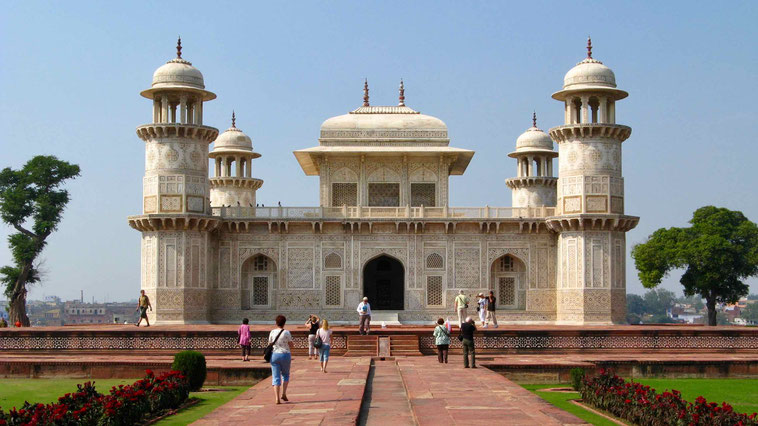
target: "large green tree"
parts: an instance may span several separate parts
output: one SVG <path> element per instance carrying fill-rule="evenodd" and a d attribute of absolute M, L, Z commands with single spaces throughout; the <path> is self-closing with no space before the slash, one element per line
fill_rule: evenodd
<path fill-rule="evenodd" d="M 742 280 L 758 274 L 758 226 L 746 218 L 741 212 L 707 205 L 695 211 L 690 222 L 691 226 L 686 228 L 662 228 L 654 232 L 646 242 L 635 246 L 632 253 L 641 283 L 647 288 L 654 288 L 673 269 L 684 268 L 685 271 L 680 280 L 686 296 L 698 294 L 705 299 L 708 312 L 708 325 L 717 325 L 716 303 L 733 303 L 748 293 L 748 287 Z"/>
<path fill-rule="evenodd" d="M 63 182 L 79 175 L 80 171 L 79 166 L 60 160 L 53 156 L 35 156 L 19 170 L 5 168 L 0 173 L 0 217 L 7 224 L 13 227 L 17 232 L 10 235 L 8 239 L 14 264 L 0 268 L 0 279 L 6 286 L 5 293 L 9 300 L 9 317 L 11 323 L 19 322 L 25 327 L 30 323 L 26 313 L 27 284 L 39 282 L 39 272 L 36 267 L 36 260 L 46 244 L 46 239 L 57 227 L 61 220 L 63 211 L 69 200 L 68 191 L 59 188 Z"/>

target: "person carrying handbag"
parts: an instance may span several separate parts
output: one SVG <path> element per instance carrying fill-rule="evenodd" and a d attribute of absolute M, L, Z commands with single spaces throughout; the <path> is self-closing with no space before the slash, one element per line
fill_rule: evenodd
<path fill-rule="evenodd" d="M 450 333 L 445 326 L 445 322 L 441 317 L 437 321 L 437 325 L 434 330 L 433 334 L 438 351 L 438 363 L 448 363 L 448 356 L 449 346 L 451 342 L 450 339 Z"/>
<path fill-rule="evenodd" d="M 321 328 L 317 332 L 317 341 L 320 345 L 319 350 L 321 366 L 321 372 L 326 373 L 326 368 L 328 363 L 330 352 L 332 331 L 330 328 L 328 320 L 324 319 L 321 323 Z"/>
<path fill-rule="evenodd" d="M 291 355 L 291 350 L 294 346 L 292 337 L 289 331 L 283 329 L 286 322 L 286 317 L 280 315 L 276 317 L 276 323 L 277 327 L 271 331 L 268 340 L 269 344 L 264 353 L 264 359 L 271 362 L 272 378 L 272 382 L 276 399 L 276 404 L 280 404 L 282 400 L 286 402 L 288 399 L 286 393 L 290 377 Z"/>

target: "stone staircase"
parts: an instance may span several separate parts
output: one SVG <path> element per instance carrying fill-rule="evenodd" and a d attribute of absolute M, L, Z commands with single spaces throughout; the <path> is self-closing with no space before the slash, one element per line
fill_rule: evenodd
<path fill-rule="evenodd" d="M 389 335 L 390 343 L 390 356 L 422 356 L 419 346 L 419 337 L 416 335 Z"/>
<path fill-rule="evenodd" d="M 373 334 L 371 335 L 349 335 L 347 342 L 347 352 L 343 355 L 349 357 L 368 356 L 375 357 L 379 356 L 383 357 L 390 356 L 421 356 L 419 345 L 419 338 L 415 335 L 397 335 L 381 336 Z"/>
<path fill-rule="evenodd" d="M 347 342 L 347 352 L 343 355 L 347 357 L 372 356 L 377 356 L 378 352 L 379 339 L 379 335 L 349 335 Z"/>

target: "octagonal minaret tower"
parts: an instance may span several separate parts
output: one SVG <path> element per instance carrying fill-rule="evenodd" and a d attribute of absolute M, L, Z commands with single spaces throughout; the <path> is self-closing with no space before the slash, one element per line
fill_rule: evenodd
<path fill-rule="evenodd" d="M 263 185 L 263 180 L 252 177 L 252 160 L 262 155 L 253 151 L 252 141 L 250 137 L 236 127 L 236 117 L 233 111 L 232 116 L 232 125 L 216 139 L 214 146 L 209 156 L 214 162 L 214 175 L 210 179 L 210 198 L 212 207 L 236 206 L 247 207 L 256 207 L 256 191 Z"/>
<path fill-rule="evenodd" d="M 177 56 L 154 71 L 151 88 L 141 92 L 142 96 L 152 101 L 152 123 L 137 127 L 137 134 L 145 143 L 145 174 L 143 180 L 143 215 L 129 218 L 130 226 L 142 232 L 142 287 L 150 297 L 154 309 L 149 319 L 163 323 L 206 323 L 208 318 L 207 292 L 209 280 L 207 267 L 209 244 L 208 235 L 217 222 L 211 215 L 209 199 L 208 168 L 208 146 L 218 135 L 217 129 L 203 125 L 203 102 L 215 99 L 216 95 L 206 90 L 202 73 L 182 57 L 181 39 L 177 45 Z"/>
<path fill-rule="evenodd" d="M 558 276 L 557 319 L 559 323 L 625 323 L 626 301 L 625 276 L 625 233 L 637 225 L 639 218 L 624 215 L 624 184 L 622 174 L 622 144 L 631 134 L 631 127 L 616 124 L 616 102 L 627 97 L 628 93 L 617 88 L 614 71 L 592 57 L 592 44 L 588 38 L 587 56 L 565 75 L 563 89 L 551 96 L 565 104 L 565 124 L 551 129 L 549 134 L 559 147 L 559 163 L 556 216 L 548 218 L 548 226 L 558 233 Z"/>
<path fill-rule="evenodd" d="M 549 136 L 536 126 L 536 113 L 533 113 L 533 126 L 520 135 L 516 142 L 516 151 L 509 153 L 508 156 L 517 160 L 517 177 L 505 180 L 507 186 L 512 189 L 512 207 L 524 208 L 537 207 L 553 207 L 556 203 L 556 187 L 557 177 L 553 177 L 553 159 L 559 155 L 553 149 L 553 143 Z M 520 211 L 520 215 L 526 215 Z"/>

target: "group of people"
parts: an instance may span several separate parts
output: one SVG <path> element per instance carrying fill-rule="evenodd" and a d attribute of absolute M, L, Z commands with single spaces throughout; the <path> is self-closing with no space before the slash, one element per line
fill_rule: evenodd
<path fill-rule="evenodd" d="M 270 362 L 272 373 L 272 382 L 277 404 L 288 401 L 286 392 L 290 378 L 291 352 L 294 347 L 293 339 L 291 333 L 284 329 L 287 320 L 285 316 L 280 315 L 275 318 L 276 327 L 269 332 L 268 343 L 272 349 Z M 320 319 L 315 315 L 310 315 L 305 324 L 309 331 L 308 338 L 308 360 L 320 359 L 321 372 L 326 373 L 330 353 L 332 332 L 327 319 Z M 251 332 L 248 318 L 244 318 L 238 330 L 239 345 L 241 346 L 243 362 L 248 362 L 251 351 Z"/>
<path fill-rule="evenodd" d="M 498 327 L 496 315 L 496 304 L 497 300 L 493 291 L 490 291 L 488 296 L 480 292 L 477 296 L 477 306 L 476 308 L 482 327 L 486 329 L 490 323 L 496 328 Z M 464 319 L 468 318 L 468 312 L 470 300 L 468 296 L 467 297 L 462 289 L 454 300 L 455 309 L 458 315 L 458 321 L 461 326 L 465 323 Z"/>

